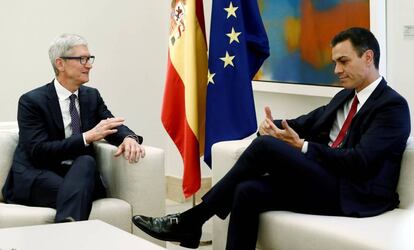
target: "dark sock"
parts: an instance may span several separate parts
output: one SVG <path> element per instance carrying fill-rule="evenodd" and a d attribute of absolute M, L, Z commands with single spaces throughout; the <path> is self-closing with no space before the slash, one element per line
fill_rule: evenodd
<path fill-rule="evenodd" d="M 214 215 L 214 212 L 203 202 L 201 202 L 201 203 L 197 205 L 182 213 L 181 214 L 181 218 L 183 223 L 195 226 L 201 226 L 209 219 Z"/>

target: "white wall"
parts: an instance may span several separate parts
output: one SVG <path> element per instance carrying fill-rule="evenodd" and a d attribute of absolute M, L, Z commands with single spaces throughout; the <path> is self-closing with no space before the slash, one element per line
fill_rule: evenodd
<path fill-rule="evenodd" d="M 103 97 L 115 115 L 125 117 L 129 126 L 138 133 L 144 135 L 145 143 L 166 149 L 166 175 L 182 176 L 182 162 L 175 147 L 167 136 L 160 123 L 160 114 L 165 77 L 170 1 L 160 0 L 143 1 L 127 0 L 91 0 L 87 1 L 77 0 L 68 1 L 58 0 L 16 0 L 12 1 L 0 0 L 0 83 L 2 87 L 0 102 L 0 121 L 16 120 L 17 98 L 26 91 L 50 81 L 53 77 L 53 72 L 48 59 L 47 52 L 50 41 L 56 36 L 64 32 L 80 33 L 90 42 L 90 51 L 97 56 L 89 85 L 99 88 Z M 410 59 L 414 57 L 414 40 L 404 40 L 402 34 L 402 26 L 414 24 L 414 18 L 411 13 L 414 8 L 414 0 L 387 1 L 387 62 L 388 79 L 392 84 L 409 102 L 414 120 L 414 88 L 411 82 L 412 63 Z M 275 117 L 291 118 L 306 112 L 329 101 L 329 97 L 319 97 L 303 95 L 255 91 L 256 108 L 258 120 L 263 119 L 263 107 L 268 104 L 272 109 Z M 211 9 L 211 0 L 204 0 L 207 31 L 209 30 L 209 16 Z M 208 168 L 203 166 L 202 176 L 210 175 Z"/>
<path fill-rule="evenodd" d="M 387 58 L 388 56 L 387 65 L 388 79 L 396 90 L 406 98 L 409 104 L 411 113 L 411 126 L 412 130 L 411 135 L 413 135 L 414 125 L 414 77 L 412 73 L 414 74 L 413 57 L 414 59 L 414 36 L 410 39 L 405 39 L 403 35 L 403 27 L 406 25 L 414 26 L 414 18 L 413 14 L 414 8 L 414 1 L 410 0 L 389 0 L 387 3 Z"/>

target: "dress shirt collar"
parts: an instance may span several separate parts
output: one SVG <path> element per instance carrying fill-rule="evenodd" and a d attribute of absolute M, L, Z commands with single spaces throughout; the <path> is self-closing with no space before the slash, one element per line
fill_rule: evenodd
<path fill-rule="evenodd" d="M 357 93 L 355 90 L 355 94 L 357 95 L 359 103 L 358 106 L 358 108 L 362 107 L 363 105 L 374 91 L 381 81 L 382 80 L 382 76 L 380 76 L 380 77 L 370 84 L 365 88 L 359 92 Z"/>
<path fill-rule="evenodd" d="M 78 95 L 79 90 L 77 90 L 73 93 L 68 90 L 65 88 L 63 86 L 55 77 L 54 82 L 54 84 L 59 100 L 65 100 L 69 98 L 72 94 L 75 94 L 77 97 Z"/>

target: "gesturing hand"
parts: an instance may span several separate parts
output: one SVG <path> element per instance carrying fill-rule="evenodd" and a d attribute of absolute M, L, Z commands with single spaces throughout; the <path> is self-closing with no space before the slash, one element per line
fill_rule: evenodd
<path fill-rule="evenodd" d="M 288 124 L 286 120 L 282 120 L 282 127 L 285 129 L 278 129 L 273 123 L 273 126 L 277 128 L 277 133 L 279 137 L 279 139 L 281 139 L 294 147 L 300 149 L 302 148 L 304 141 L 304 139 L 301 139 L 295 130 L 292 129 Z"/>
<path fill-rule="evenodd" d="M 129 161 L 129 163 L 136 163 L 138 162 L 140 158 L 144 158 L 145 156 L 145 148 L 141 145 L 134 139 L 132 138 L 126 137 L 122 143 L 123 144 L 119 145 L 118 149 L 114 156 L 117 157 L 123 154 L 125 159 Z"/>
<path fill-rule="evenodd" d="M 92 129 L 86 132 L 85 133 L 85 137 L 86 143 L 90 144 L 90 143 L 101 140 L 102 139 L 111 134 L 113 134 L 117 132 L 116 128 L 123 124 L 124 120 L 124 118 L 108 118 L 104 120 L 102 120 Z"/>
<path fill-rule="evenodd" d="M 291 128 L 288 124 L 286 120 L 282 120 L 281 125 L 282 123 L 282 129 L 279 128 L 274 124 L 272 114 L 271 116 L 271 111 L 269 107 L 265 107 L 265 112 L 266 116 L 265 120 L 261 123 L 259 130 L 260 135 L 269 135 L 274 137 L 280 140 L 284 141 L 294 147 L 300 149 L 302 148 L 305 139 L 301 139 L 295 130 Z"/>
<path fill-rule="evenodd" d="M 267 105 L 265 108 L 265 120 L 262 121 L 259 127 L 259 133 L 262 135 L 269 135 L 272 133 L 272 129 L 268 121 L 269 119 L 273 125 L 273 119 L 270 108 Z"/>

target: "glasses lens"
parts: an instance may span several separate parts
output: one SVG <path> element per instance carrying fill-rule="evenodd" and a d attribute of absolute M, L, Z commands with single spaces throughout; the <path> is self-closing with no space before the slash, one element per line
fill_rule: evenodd
<path fill-rule="evenodd" d="M 80 63 L 84 65 L 88 63 L 93 64 L 94 60 L 94 56 L 82 56 L 84 57 L 80 57 Z"/>

